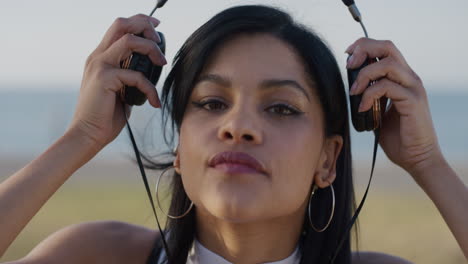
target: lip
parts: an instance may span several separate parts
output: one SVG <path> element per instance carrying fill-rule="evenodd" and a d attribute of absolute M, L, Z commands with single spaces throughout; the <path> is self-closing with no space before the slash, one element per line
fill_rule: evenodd
<path fill-rule="evenodd" d="M 242 152 L 224 151 L 226 152 L 221 152 L 212 157 L 209 161 L 209 166 L 213 168 L 221 170 L 228 173 L 259 173 L 267 175 L 268 174 L 264 166 L 256 159 L 247 153 Z"/>

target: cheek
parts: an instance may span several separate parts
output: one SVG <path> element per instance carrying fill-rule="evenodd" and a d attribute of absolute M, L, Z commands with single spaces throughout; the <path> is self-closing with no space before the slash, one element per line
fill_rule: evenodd
<path fill-rule="evenodd" d="M 202 155 L 205 151 L 201 136 L 205 137 L 206 131 L 206 127 L 201 126 L 193 125 L 189 122 L 185 122 L 185 125 L 182 125 L 179 138 L 179 145 L 181 168 L 190 168 L 194 165 L 198 163 L 204 158 Z"/>
<path fill-rule="evenodd" d="M 273 169 L 274 173 L 273 178 L 273 199 L 276 199 L 276 203 L 285 210 L 296 210 L 303 204 L 310 194 L 313 179 L 321 151 L 322 143 L 321 134 L 317 133 L 317 130 L 309 128 L 299 129 L 291 129 L 287 140 L 278 140 L 275 148 L 282 151 L 276 151 L 277 154 Z"/>
<path fill-rule="evenodd" d="M 206 131 L 207 127 L 205 126 L 198 126 L 199 122 L 193 122 L 189 119 L 186 119 L 182 124 L 180 132 L 179 141 L 180 165 L 182 179 L 185 191 L 191 200 L 198 205 L 198 199 L 199 201 L 198 193 L 200 193 L 201 183 L 202 178 L 206 171 L 206 161 L 207 163 L 206 151 L 203 147 L 202 139 L 200 137 L 201 135 L 205 135 L 210 132 Z M 196 133 L 192 132 L 196 130 Z"/>
<path fill-rule="evenodd" d="M 269 153 L 275 154 L 275 161 L 273 170 L 283 174 L 289 172 L 289 174 L 299 175 L 304 179 L 310 179 L 311 182 L 322 148 L 323 140 L 320 126 L 314 124 L 310 122 L 298 122 L 280 130 L 272 131 L 270 140 L 272 143 L 269 147 Z"/>

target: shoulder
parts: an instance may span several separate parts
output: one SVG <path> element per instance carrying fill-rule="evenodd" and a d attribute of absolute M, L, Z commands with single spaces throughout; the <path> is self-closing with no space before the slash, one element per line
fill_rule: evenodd
<path fill-rule="evenodd" d="M 98 221 L 78 224 L 63 228 L 51 235 L 42 242 L 23 259 L 28 263 L 134 263 L 145 263 L 148 256 L 149 256 L 155 240 L 158 236 L 156 231 L 143 227 L 116 221 Z"/>
<path fill-rule="evenodd" d="M 412 262 L 410 262 L 402 258 L 382 253 L 378 252 L 372 252 L 360 251 L 358 252 L 352 252 L 352 264 L 376 264 L 374 263 L 383 264 L 412 264 Z"/>

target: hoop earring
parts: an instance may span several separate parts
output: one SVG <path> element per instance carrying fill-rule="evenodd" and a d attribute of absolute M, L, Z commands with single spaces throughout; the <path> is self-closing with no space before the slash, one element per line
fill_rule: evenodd
<path fill-rule="evenodd" d="M 172 219 L 178 219 L 182 218 L 188 214 L 191 210 L 194 204 L 193 205 L 193 200 L 191 203 L 189 207 L 185 213 L 179 216 L 173 216 L 163 211 L 161 206 L 158 194 L 160 180 L 165 172 L 172 168 L 174 168 L 174 166 L 170 166 L 162 171 L 157 181 L 156 188 L 155 196 L 156 196 L 157 205 L 160 211 L 168 217 Z"/>
<path fill-rule="evenodd" d="M 332 184 L 330 183 L 329 187 L 331 188 L 332 200 L 332 211 L 330 215 L 329 219 L 326 225 L 321 229 L 316 228 L 313 224 L 312 222 L 310 205 L 311 203 L 312 198 L 318 188 L 315 184 L 313 187 L 313 189 L 311 195 L 309 199 L 308 208 L 308 214 L 310 226 L 317 232 L 322 232 L 326 230 L 329 226 L 332 220 L 334 214 L 335 206 L 335 193 Z"/>

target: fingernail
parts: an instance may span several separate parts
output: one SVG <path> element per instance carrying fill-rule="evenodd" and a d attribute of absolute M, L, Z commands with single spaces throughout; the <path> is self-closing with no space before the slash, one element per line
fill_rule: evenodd
<path fill-rule="evenodd" d="M 156 108 L 161 108 L 161 104 L 159 99 L 157 95 L 156 97 Z"/>
<path fill-rule="evenodd" d="M 348 58 L 346 67 L 349 68 L 351 68 L 352 67 L 354 63 L 355 57 L 356 56 L 352 55 Z"/>
<path fill-rule="evenodd" d="M 351 54 L 349 53 L 351 53 L 351 49 L 352 45 L 351 45 L 346 49 L 345 53 Z"/>
<path fill-rule="evenodd" d="M 167 61 L 165 57 L 163 55 L 161 58 L 161 63 L 164 65 L 168 64 L 167 63 Z"/>
<path fill-rule="evenodd" d="M 157 19 L 153 17 L 150 17 L 151 21 L 149 22 L 152 22 L 153 26 L 154 27 L 160 24 L 160 21 Z"/>
<path fill-rule="evenodd" d="M 350 90 L 350 95 L 354 95 L 356 94 L 357 86 L 357 81 L 355 81 L 352 86 Z"/>
<path fill-rule="evenodd" d="M 359 112 L 364 112 L 364 105 L 362 100 L 359 106 L 358 111 Z"/>
<path fill-rule="evenodd" d="M 161 43 L 161 39 L 158 33 L 155 31 L 156 37 L 156 41 L 158 44 Z"/>
<path fill-rule="evenodd" d="M 156 96 L 158 104 L 161 108 L 161 102 L 158 95 Z"/>

